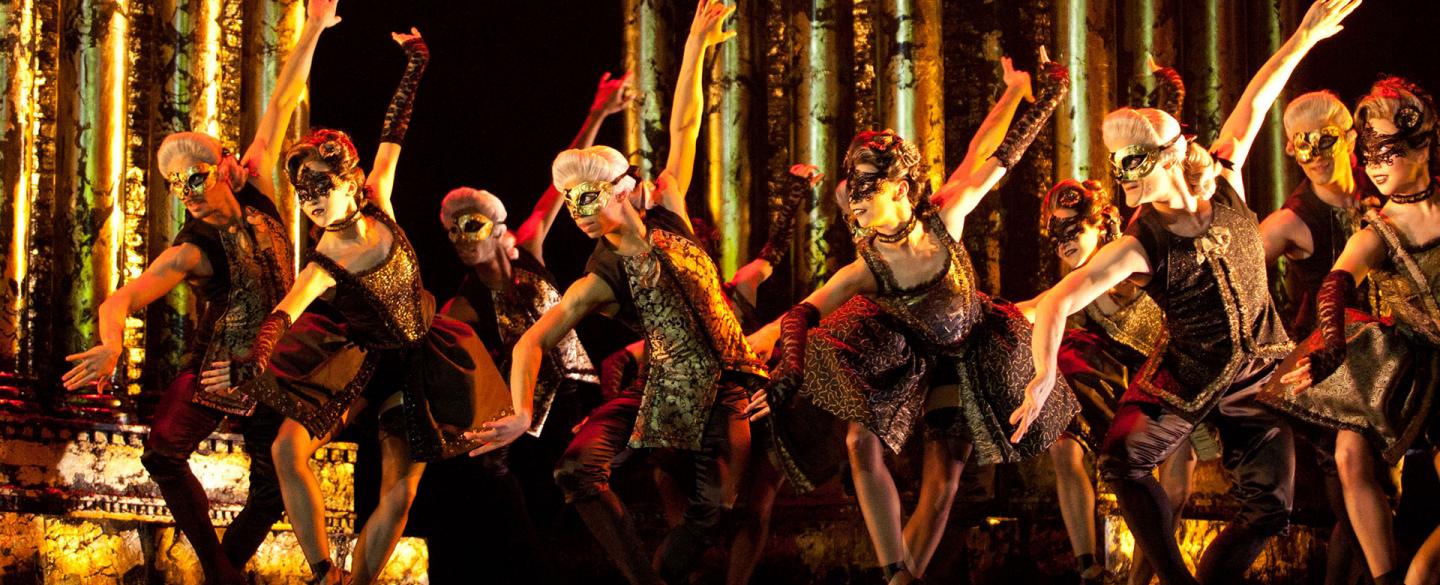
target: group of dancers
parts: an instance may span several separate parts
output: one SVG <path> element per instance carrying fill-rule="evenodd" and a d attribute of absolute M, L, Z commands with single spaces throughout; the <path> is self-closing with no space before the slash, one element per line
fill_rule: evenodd
<path fill-rule="evenodd" d="M 1177 121 L 1184 85 L 1172 69 L 1153 66 L 1159 85 L 1154 105 L 1111 111 L 1101 128 L 1112 174 L 1136 214 L 1125 223 L 1102 180 L 1083 177 L 1059 181 L 1044 197 L 1039 229 L 1067 274 L 1031 301 L 1011 303 L 981 293 L 962 239 L 966 217 L 1022 159 L 1070 87 L 1068 72 L 1043 53 L 1035 79 L 1002 60 L 1004 92 L 974 135 L 964 159 L 936 192 L 915 143 L 890 131 L 863 131 L 850 143 L 836 195 L 859 257 L 768 325 L 756 311 L 756 292 L 790 247 L 792 217 L 822 179 L 813 165 L 793 166 L 763 251 L 725 283 L 687 206 L 704 103 L 702 68 L 706 51 L 735 35 L 723 26 L 735 7 L 701 0 L 687 36 L 669 122 L 670 153 L 654 181 L 643 180 L 619 150 L 591 144 L 603 119 L 629 105 L 629 78 L 603 78 L 581 133 L 552 164 L 552 184 L 518 228 L 509 230 L 504 202 L 488 191 L 459 187 L 443 198 L 439 218 L 467 272 L 460 292 L 438 311 L 391 204 L 395 169 L 429 51 L 418 32 L 395 35 L 408 64 L 385 116 L 380 145 L 368 172 L 344 131 L 315 129 L 287 148 L 282 143 L 321 32 L 338 22 L 335 0 L 310 0 L 306 24 L 250 146 L 238 160 L 205 133 L 173 133 L 158 148 L 159 168 L 190 215 L 171 247 L 101 305 L 99 346 L 74 356 L 63 382 L 71 389 L 103 380 L 117 364 L 125 318 L 185 282 L 204 303 L 187 367 L 162 396 L 142 459 L 212 583 L 244 583 L 243 567 L 284 510 L 317 583 L 372 583 L 397 544 L 427 465 L 479 456 L 502 475 L 508 460 L 538 458 L 624 576 L 636 584 L 686 583 L 705 552 L 725 541 L 731 583 L 746 583 L 763 549 L 770 507 L 783 483 L 804 492 L 848 469 L 876 556 L 889 585 L 919 582 L 939 546 L 964 465 L 1015 462 L 1047 454 L 1054 463 L 1060 506 L 1084 584 L 1104 578 L 1095 532 L 1095 491 L 1084 457 L 1091 452 L 1139 546 L 1130 583 L 1234 583 L 1290 520 L 1297 432 L 1314 444 L 1338 518 L 1331 557 L 1356 548 L 1377 585 L 1440 583 L 1440 531 L 1404 560 L 1393 535 L 1388 469 L 1409 451 L 1436 454 L 1440 387 L 1440 207 L 1431 173 L 1440 169 L 1437 109 L 1428 94 L 1402 78 L 1383 78 L 1350 110 L 1330 92 L 1304 93 L 1285 108 L 1286 149 L 1307 175 L 1283 208 L 1260 222 L 1246 205 L 1241 173 L 1266 115 L 1307 51 L 1336 33 L 1361 0 L 1317 0 L 1294 33 L 1255 75 L 1209 148 L 1197 144 Z M 346 572 L 331 555 L 319 485 L 306 461 L 367 407 L 377 414 L 382 468 L 379 502 L 360 532 Z M 241 419 L 251 466 L 249 500 L 220 540 L 187 459 L 226 417 Z M 661 489 L 678 512 L 659 552 L 648 554 L 609 478 L 618 456 L 643 448 L 686 477 Z M 1190 574 L 1174 536 L 1196 459 L 1216 458 L 1230 471 L 1238 510 Z M 564 289 L 546 267 L 543 243 L 561 207 L 596 245 L 582 277 Z M 316 238 L 296 275 L 274 198 L 276 174 L 288 178 Z M 642 339 L 594 366 L 573 329 L 595 313 L 618 320 Z M 919 430 L 923 449 L 919 500 L 907 520 L 886 460 Z M 1290 261 L 1284 286 L 1296 309 L 1282 317 L 1268 293 L 1266 267 L 1282 255 Z M 508 452 L 526 434 L 559 439 L 562 448 Z M 578 405 L 581 389 L 599 386 L 604 401 L 588 413 Z M 507 389 L 510 410 L 497 420 L 482 420 Z"/>

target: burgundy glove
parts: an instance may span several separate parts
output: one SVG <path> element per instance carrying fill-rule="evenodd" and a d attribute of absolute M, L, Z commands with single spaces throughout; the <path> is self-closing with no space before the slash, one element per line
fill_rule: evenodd
<path fill-rule="evenodd" d="M 1310 354 L 1309 359 L 1312 384 L 1319 383 L 1334 373 L 1344 361 L 1346 355 L 1345 310 L 1351 304 L 1355 291 L 1354 277 L 1347 271 L 1337 270 L 1329 273 L 1323 281 L 1317 297 L 1317 324 L 1323 344 L 1322 348 Z"/>
<path fill-rule="evenodd" d="M 1186 92 L 1183 79 L 1175 69 L 1170 67 L 1164 67 L 1152 73 L 1156 80 L 1156 88 L 1148 95 L 1148 100 L 1151 106 L 1167 113 L 1179 121 Z"/>
<path fill-rule="evenodd" d="M 608 400 L 622 393 L 624 389 L 638 377 L 638 364 L 634 356 L 628 351 L 623 349 L 612 354 L 602 362 L 600 370 L 600 385 L 603 399 Z"/>
<path fill-rule="evenodd" d="M 231 366 L 232 386 L 238 386 L 260 376 L 268 366 L 277 343 L 291 327 L 292 323 L 290 316 L 282 311 L 274 311 L 261 322 L 256 338 L 248 355 L 233 358 Z"/>
<path fill-rule="evenodd" d="M 767 389 L 767 398 L 772 405 L 784 402 L 803 381 L 804 373 L 806 344 L 809 329 L 817 324 L 820 318 L 820 312 L 815 306 L 807 302 L 802 302 L 791 309 L 781 318 L 780 325 L 781 331 L 776 352 L 777 364 L 772 373 L 770 384 Z"/>

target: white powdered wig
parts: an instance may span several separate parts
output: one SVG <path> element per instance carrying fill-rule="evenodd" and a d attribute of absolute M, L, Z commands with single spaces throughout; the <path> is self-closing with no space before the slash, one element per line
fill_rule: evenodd
<path fill-rule="evenodd" d="M 503 203 L 497 196 L 485 190 L 481 190 L 468 187 L 459 187 L 450 191 L 441 202 L 440 220 L 447 231 L 452 227 L 454 218 L 458 211 L 469 209 L 475 209 L 496 223 L 503 223 L 506 219 L 507 213 Z"/>
<path fill-rule="evenodd" d="M 1286 108 L 1283 117 L 1285 132 L 1290 135 L 1300 132 L 1303 127 L 1308 131 L 1330 125 L 1336 126 L 1343 131 L 1351 129 L 1353 121 L 1352 116 L 1345 104 L 1333 93 L 1321 90 L 1307 93 L 1293 99 Z"/>
<path fill-rule="evenodd" d="M 554 187 L 563 193 L 569 189 L 586 182 L 615 182 L 613 192 L 618 195 L 628 193 L 634 189 L 636 185 L 633 178 L 626 176 L 617 181 L 617 177 L 622 177 L 629 167 L 629 163 L 623 154 L 613 148 L 605 146 L 594 146 L 583 149 L 572 149 L 561 152 L 552 163 L 552 178 Z"/>

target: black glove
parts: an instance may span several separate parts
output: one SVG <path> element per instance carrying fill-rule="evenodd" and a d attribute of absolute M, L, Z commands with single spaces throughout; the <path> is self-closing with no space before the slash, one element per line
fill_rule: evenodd
<path fill-rule="evenodd" d="M 428 49 L 422 38 L 417 37 L 406 41 L 402 46 L 407 56 L 407 67 L 387 109 L 381 136 L 381 142 L 402 144 L 410 121 L 414 97 L 429 59 Z"/>
<path fill-rule="evenodd" d="M 1036 97 L 1036 101 L 1021 118 L 1012 124 L 1001 145 L 997 148 L 992 157 L 997 159 L 1002 167 L 1009 169 L 1014 167 L 1043 128 L 1053 112 L 1058 106 L 1061 99 L 1070 88 L 1070 78 L 1068 69 L 1056 62 L 1051 61 L 1044 66 L 1039 78 L 1041 88 Z"/>

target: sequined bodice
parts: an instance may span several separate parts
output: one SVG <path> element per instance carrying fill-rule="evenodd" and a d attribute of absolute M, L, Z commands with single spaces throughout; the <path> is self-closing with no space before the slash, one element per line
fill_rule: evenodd
<path fill-rule="evenodd" d="M 1393 317 L 1433 345 L 1440 345 L 1440 291 L 1440 250 L 1440 240 L 1419 246 L 1411 246 L 1384 216 L 1376 211 L 1366 217 L 1371 220 L 1371 228 L 1379 233 L 1386 245 L 1387 257 L 1385 264 L 1371 271 L 1369 277 L 1379 290 L 1379 295 L 1389 306 Z"/>
<path fill-rule="evenodd" d="M 954 348 L 960 344 L 983 315 L 984 301 L 977 292 L 975 273 L 968 254 L 960 244 L 952 239 L 937 211 L 925 210 L 920 218 L 925 234 L 947 251 L 945 267 L 931 279 L 916 286 L 905 289 L 899 286 L 888 263 L 874 247 L 874 238 L 860 242 L 859 253 L 877 279 L 880 291 L 872 297 L 874 301 L 930 345 L 941 348 Z"/>
<path fill-rule="evenodd" d="M 433 302 L 424 289 L 415 252 L 401 228 L 383 212 L 367 208 L 366 216 L 386 226 L 392 234 L 391 250 L 380 264 L 359 272 L 350 272 L 325 255 L 312 251 L 308 257 L 330 273 L 337 281 L 335 300 L 331 303 L 348 321 L 352 338 L 363 345 L 380 349 L 407 346 L 420 341 L 428 331 L 434 313 Z"/>
<path fill-rule="evenodd" d="M 1096 303 L 1092 303 L 1086 307 L 1085 314 L 1087 321 L 1111 339 L 1132 349 L 1144 357 L 1154 352 L 1164 328 L 1164 316 L 1159 307 L 1148 295 L 1140 292 L 1112 314 L 1106 315 Z"/>

